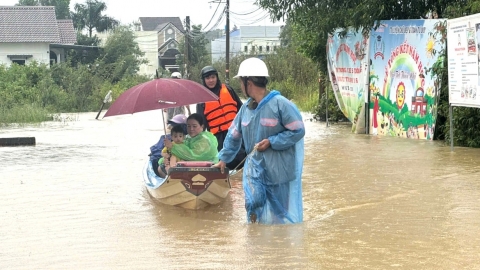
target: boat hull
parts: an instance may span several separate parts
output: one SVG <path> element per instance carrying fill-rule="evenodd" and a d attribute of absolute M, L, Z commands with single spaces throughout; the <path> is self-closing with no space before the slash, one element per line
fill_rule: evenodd
<path fill-rule="evenodd" d="M 144 179 L 147 190 L 151 197 L 160 202 L 168 205 L 177 206 L 188 209 L 201 209 L 211 205 L 221 203 L 228 195 L 231 188 L 228 169 L 221 173 L 219 168 L 212 168 L 206 163 L 190 163 L 186 162 L 180 163 L 181 167 L 177 167 L 169 169 L 169 175 L 164 179 L 157 176 L 153 171 L 150 161 L 147 161 L 144 170 Z"/>

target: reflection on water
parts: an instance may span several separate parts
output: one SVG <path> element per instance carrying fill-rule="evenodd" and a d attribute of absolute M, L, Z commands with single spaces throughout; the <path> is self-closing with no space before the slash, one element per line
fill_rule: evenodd
<path fill-rule="evenodd" d="M 96 113 L 77 114 L 74 121 L 44 123 L 43 125 L 0 129 L 0 137 L 36 136 L 37 145 L 33 147 L 0 147 L 0 244 L 0 269 L 392 269 L 480 269 L 480 229 L 480 149 L 456 148 L 453 153 L 443 143 L 350 134 L 350 126 L 336 125 L 327 128 L 324 123 L 307 121 L 306 156 L 303 179 L 305 223 L 291 226 L 246 225 L 246 221 L 240 175 L 233 176 L 231 193 L 224 203 L 197 212 L 158 204 L 150 199 L 143 186 L 141 173 L 150 145 L 156 142 L 162 131 L 158 112 L 147 113 L 94 120 Z"/>

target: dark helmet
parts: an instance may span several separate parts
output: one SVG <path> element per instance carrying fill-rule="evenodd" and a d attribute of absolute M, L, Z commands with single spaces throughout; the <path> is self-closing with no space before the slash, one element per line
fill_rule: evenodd
<path fill-rule="evenodd" d="M 215 74 L 218 75 L 218 71 L 212 66 L 204 66 L 206 67 L 202 68 L 201 73 L 201 77 L 202 79 L 211 75 L 211 74 Z"/>

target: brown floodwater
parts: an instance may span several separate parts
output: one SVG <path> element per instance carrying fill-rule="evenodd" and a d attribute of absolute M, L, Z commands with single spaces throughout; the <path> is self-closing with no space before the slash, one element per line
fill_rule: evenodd
<path fill-rule="evenodd" d="M 195 211 L 158 204 L 149 197 L 142 180 L 142 169 L 151 145 L 157 141 L 162 131 L 158 111 L 95 120 L 96 113 L 64 115 L 63 121 L 47 122 L 41 125 L 1 128 L 0 137 L 35 137 L 37 144 L 32 147 L 0 147 L 0 269 L 480 269 L 480 149 L 457 148 L 453 151 L 441 142 L 435 142 L 351 134 L 348 125 L 333 125 L 327 128 L 325 123 L 306 121 L 305 160 L 303 179 L 304 220 L 302 224 L 284 226 L 248 225 L 246 221 L 240 175 L 232 176 L 232 191 L 222 204 Z"/>

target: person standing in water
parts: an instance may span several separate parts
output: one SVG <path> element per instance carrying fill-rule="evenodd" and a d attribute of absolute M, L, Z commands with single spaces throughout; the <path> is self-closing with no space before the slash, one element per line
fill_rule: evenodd
<path fill-rule="evenodd" d="M 277 224 L 289 224 L 303 222 L 302 185 L 301 181 L 304 155 L 304 141 L 305 129 L 301 114 L 295 105 L 275 90 L 267 91 L 268 76 L 268 70 L 264 62 L 257 58 L 250 58 L 243 61 L 235 78 L 240 78 L 242 93 L 249 98 L 239 111 L 228 131 L 223 147 L 219 154 L 219 162 L 213 167 L 219 167 L 223 173 L 227 163 L 233 161 L 243 142 L 248 155 L 245 162 L 242 182 L 245 195 L 245 205 L 247 213 L 247 219 L 249 223 Z"/>

